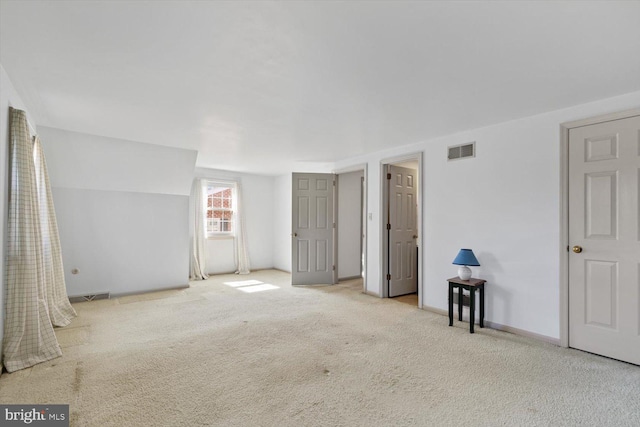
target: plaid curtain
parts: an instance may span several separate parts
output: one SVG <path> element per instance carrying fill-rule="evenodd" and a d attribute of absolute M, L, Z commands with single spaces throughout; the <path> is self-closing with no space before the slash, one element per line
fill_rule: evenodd
<path fill-rule="evenodd" d="M 33 145 L 38 197 L 38 203 L 40 211 L 40 220 L 42 240 L 43 260 L 43 268 L 45 282 L 46 300 L 52 325 L 61 327 L 67 326 L 77 314 L 71 305 L 67 294 L 59 235 L 46 162 L 39 138 L 35 135 Z"/>
<path fill-rule="evenodd" d="M 43 245 L 43 234 L 34 155 L 34 145 L 31 140 L 25 111 L 10 109 L 10 147 L 9 210 L 7 240 L 8 244 L 6 263 L 7 284 L 6 297 L 6 313 L 3 348 L 5 368 L 10 372 L 25 368 L 61 356 L 62 352 L 55 336 L 47 299 L 49 294 L 47 278 L 54 275 L 45 268 L 50 262 L 45 260 L 44 247 L 52 259 L 51 242 Z M 49 222 L 46 228 L 48 236 L 53 230 Z M 69 314 L 75 315 L 74 310 L 62 309 Z"/>

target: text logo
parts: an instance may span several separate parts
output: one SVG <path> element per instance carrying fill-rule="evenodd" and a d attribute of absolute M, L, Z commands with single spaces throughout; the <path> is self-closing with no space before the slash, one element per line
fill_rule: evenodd
<path fill-rule="evenodd" d="M 14 426 L 62 427 L 69 427 L 69 405 L 65 404 L 43 405 L 34 405 L 27 404 L 23 405 L 0 405 L 0 425 L 9 427 Z"/>

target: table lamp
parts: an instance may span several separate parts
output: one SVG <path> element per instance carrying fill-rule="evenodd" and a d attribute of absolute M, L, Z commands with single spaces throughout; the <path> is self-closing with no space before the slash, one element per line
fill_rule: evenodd
<path fill-rule="evenodd" d="M 452 264 L 460 266 L 458 270 L 458 275 L 460 279 L 465 280 L 469 280 L 472 274 L 471 269 L 467 266 L 480 266 L 480 265 L 472 250 L 470 249 L 461 249 Z"/>

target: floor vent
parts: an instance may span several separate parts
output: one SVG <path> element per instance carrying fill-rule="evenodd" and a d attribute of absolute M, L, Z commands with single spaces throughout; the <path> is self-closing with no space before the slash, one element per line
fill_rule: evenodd
<path fill-rule="evenodd" d="M 91 301 L 103 299 L 110 299 L 110 291 L 105 293 L 92 294 L 81 296 L 77 296 L 69 297 L 69 301 L 72 303 Z"/>
<path fill-rule="evenodd" d="M 454 146 L 448 146 L 448 160 L 455 160 L 472 157 L 475 157 L 475 142 Z"/>

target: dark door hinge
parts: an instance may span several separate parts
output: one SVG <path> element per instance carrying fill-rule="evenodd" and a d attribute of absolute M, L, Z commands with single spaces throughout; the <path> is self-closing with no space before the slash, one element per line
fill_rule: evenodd
<path fill-rule="evenodd" d="M 387 173 L 387 179 L 390 180 L 391 178 L 391 173 Z"/>
<path fill-rule="evenodd" d="M 386 278 L 387 276 L 387 280 L 391 280 L 391 275 L 389 274 L 387 274 Z"/>

